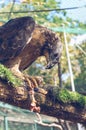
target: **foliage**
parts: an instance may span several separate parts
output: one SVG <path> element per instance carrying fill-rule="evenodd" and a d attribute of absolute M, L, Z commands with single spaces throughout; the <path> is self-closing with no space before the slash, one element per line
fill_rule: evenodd
<path fill-rule="evenodd" d="M 6 81 L 6 83 L 7 81 L 9 85 L 10 84 L 15 87 L 18 86 L 22 85 L 22 81 L 13 75 L 11 71 L 1 64 L 0 65 L 0 78 Z"/>
<path fill-rule="evenodd" d="M 73 92 L 66 89 L 59 89 L 56 96 L 58 100 L 62 103 L 67 104 L 73 104 L 79 107 L 79 108 L 83 108 L 84 107 L 85 109 L 86 103 L 86 96 L 84 96 L 76 92 Z M 56 93 L 56 92 L 55 91 L 55 93 Z"/>

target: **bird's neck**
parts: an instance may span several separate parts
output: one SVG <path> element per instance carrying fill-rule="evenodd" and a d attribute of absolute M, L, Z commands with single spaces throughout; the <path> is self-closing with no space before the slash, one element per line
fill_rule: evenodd
<path fill-rule="evenodd" d="M 41 46 L 40 46 L 36 43 L 33 45 L 29 43 L 24 49 L 20 56 L 21 57 L 20 70 L 23 70 L 30 66 L 37 58 L 41 56 Z M 37 41 L 36 40 L 36 42 L 37 42 Z"/>

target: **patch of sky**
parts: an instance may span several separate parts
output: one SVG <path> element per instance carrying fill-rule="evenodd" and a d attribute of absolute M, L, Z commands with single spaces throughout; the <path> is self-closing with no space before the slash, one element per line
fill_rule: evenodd
<path fill-rule="evenodd" d="M 86 0 L 61 0 L 60 8 L 64 8 L 75 7 L 83 7 L 81 8 L 80 8 L 72 10 L 67 10 L 67 16 L 75 20 L 79 20 L 81 22 L 86 23 L 86 16 L 85 18 L 86 14 Z"/>
<path fill-rule="evenodd" d="M 70 43 L 69 44 L 73 46 L 75 44 L 79 44 L 86 43 L 86 34 L 82 34 L 84 35 L 80 35 L 72 37 Z"/>

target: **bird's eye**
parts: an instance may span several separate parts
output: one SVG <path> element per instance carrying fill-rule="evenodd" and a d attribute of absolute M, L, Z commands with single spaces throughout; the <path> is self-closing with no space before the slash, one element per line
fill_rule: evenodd
<path fill-rule="evenodd" d="M 57 53 L 53 55 L 55 56 L 53 57 L 58 57 L 58 53 Z"/>

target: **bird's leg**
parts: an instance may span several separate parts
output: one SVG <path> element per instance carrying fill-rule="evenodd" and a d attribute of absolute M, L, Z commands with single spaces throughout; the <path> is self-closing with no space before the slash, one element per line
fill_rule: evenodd
<path fill-rule="evenodd" d="M 15 76 L 23 80 L 24 80 L 24 74 L 20 71 L 19 70 L 17 65 L 13 66 L 15 67 L 10 68 L 10 69 Z"/>
<path fill-rule="evenodd" d="M 42 86 L 43 84 L 43 78 L 38 76 L 34 77 L 33 76 L 25 75 L 25 81 L 28 86 L 29 84 L 28 88 L 29 92 L 29 96 L 31 103 L 30 110 L 36 112 L 40 112 L 40 107 L 37 107 L 36 104 L 37 103 L 34 96 L 34 92 L 36 92 L 46 95 L 47 93 L 47 91 L 41 88 L 39 90 L 39 86 Z"/>
<path fill-rule="evenodd" d="M 37 107 L 36 105 L 36 101 L 34 96 L 34 86 L 35 86 L 36 87 L 38 87 L 37 83 L 36 82 L 36 81 L 31 80 L 31 78 L 30 77 L 26 78 L 27 76 L 19 71 L 18 66 L 20 64 L 15 64 L 12 68 L 11 66 L 11 70 L 14 75 L 21 79 L 25 82 L 25 86 L 29 87 L 28 88 L 28 92 L 30 101 L 30 110 L 36 112 L 40 112 L 40 107 Z M 33 86 L 33 81 L 34 83 L 34 84 Z"/>
<path fill-rule="evenodd" d="M 23 74 L 19 69 L 19 67 L 21 62 L 21 58 L 20 57 L 16 57 L 16 58 L 9 61 L 4 65 L 9 68 L 14 75 L 22 80 L 24 80 L 24 75 Z"/>
<path fill-rule="evenodd" d="M 37 84 L 35 80 L 35 84 L 32 83 L 34 82 L 32 82 L 30 77 L 27 75 L 25 75 L 25 83 L 27 87 L 29 93 L 30 105 L 30 109 L 31 111 L 40 112 L 40 107 L 37 107 L 36 105 L 36 101 L 34 95 L 34 84 L 36 87 Z"/>
<path fill-rule="evenodd" d="M 20 71 L 19 72 L 19 67 L 21 62 L 21 58 L 19 57 L 15 58 L 15 59 L 8 62 L 9 63 L 5 65 L 11 70 L 14 75 L 22 80 L 25 84 L 25 85 L 28 89 L 27 88 L 28 92 L 28 93 L 30 101 L 30 109 L 31 111 L 40 112 L 40 107 L 37 107 L 36 105 L 36 101 L 34 95 L 35 90 L 37 92 L 38 91 L 39 93 L 39 88 L 38 88 L 41 84 L 42 86 L 43 79 L 40 77 L 32 77 L 28 75 L 24 74 Z M 42 92 L 43 94 L 43 91 Z"/>
<path fill-rule="evenodd" d="M 21 60 L 17 58 L 14 63 L 14 64 L 11 65 L 11 64 L 10 63 L 11 67 L 10 65 L 10 69 L 14 75 L 22 80 L 24 80 L 22 81 L 26 84 L 24 85 L 28 87 L 28 91 L 30 102 L 30 109 L 31 111 L 40 112 L 40 108 L 38 107 L 36 107 L 36 101 L 34 95 L 34 86 L 33 88 L 34 85 L 37 86 L 36 80 L 33 86 L 33 82 L 29 76 L 27 76 L 20 71 L 19 72 L 19 67 Z M 28 77 L 28 78 L 27 79 L 27 77 Z"/>
<path fill-rule="evenodd" d="M 34 96 L 34 92 L 36 92 L 46 95 L 47 93 L 47 91 L 41 88 L 38 87 L 43 85 L 43 78 L 38 76 L 34 77 L 34 76 L 25 75 L 25 80 L 26 84 L 30 85 L 28 86 L 29 94 L 30 102 L 31 100 L 30 106 L 30 110 L 36 112 L 40 112 L 40 107 L 37 107 L 36 105 L 37 103 Z"/>

